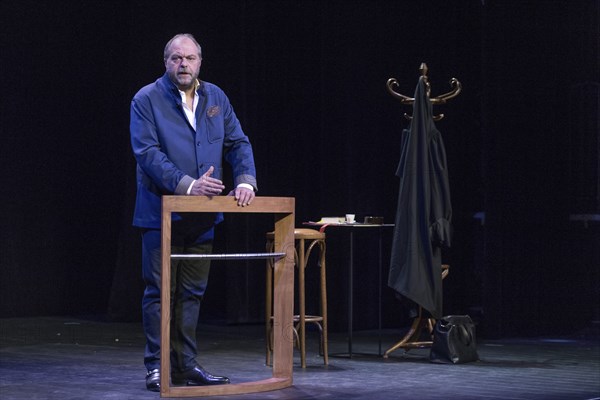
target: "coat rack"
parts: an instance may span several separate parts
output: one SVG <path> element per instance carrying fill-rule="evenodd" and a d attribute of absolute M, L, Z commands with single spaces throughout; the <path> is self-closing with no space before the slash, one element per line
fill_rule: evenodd
<path fill-rule="evenodd" d="M 426 93 L 433 105 L 445 104 L 447 100 L 455 97 L 462 91 L 462 86 L 456 78 L 450 79 L 450 84 L 453 89 L 451 91 L 433 98 L 430 98 L 431 90 L 431 86 L 427 77 L 428 69 L 427 65 L 425 63 L 421 63 L 419 70 L 422 73 L 419 79 L 424 81 L 426 86 Z M 395 91 L 393 88 L 399 86 L 398 81 L 394 78 L 390 78 L 387 82 L 386 86 L 389 93 L 394 97 L 400 100 L 401 104 L 404 104 L 408 105 L 413 104 L 415 99 L 404 95 Z M 444 116 L 444 114 L 440 114 L 432 117 L 434 121 L 440 121 Z M 413 117 L 405 113 L 404 116 L 409 120 Z"/>

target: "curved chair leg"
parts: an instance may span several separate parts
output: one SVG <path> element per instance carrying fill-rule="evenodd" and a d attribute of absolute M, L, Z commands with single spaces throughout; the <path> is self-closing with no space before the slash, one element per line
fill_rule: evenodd
<path fill-rule="evenodd" d="M 266 266 L 266 284 L 265 307 L 265 335 L 266 357 L 266 365 L 271 367 L 271 356 L 273 349 L 272 342 L 273 344 L 272 331 L 272 307 L 273 295 L 272 291 L 273 269 L 273 262 L 271 259 L 267 259 Z M 267 241 L 266 248 L 266 252 L 272 252 L 274 245 L 272 241 Z"/>
<path fill-rule="evenodd" d="M 324 240 L 320 242 L 320 267 L 321 303 L 322 328 L 320 324 L 321 332 L 321 349 L 324 360 L 324 364 L 328 366 L 328 339 L 327 300 L 326 277 L 326 244 Z"/>
<path fill-rule="evenodd" d="M 409 330 L 403 337 L 400 341 L 395 344 L 384 353 L 383 357 L 388 358 L 390 353 L 400 348 L 404 348 L 408 343 L 413 342 L 419 337 L 421 332 L 422 326 L 422 322 L 421 308 L 419 308 L 419 315 L 413 319 L 413 321 Z"/>
<path fill-rule="evenodd" d="M 298 327 L 300 356 L 301 360 L 301 367 L 306 369 L 306 325 L 305 302 L 305 269 L 306 265 L 305 250 L 305 242 L 304 238 L 299 240 L 297 255 L 298 253 L 298 286 L 299 308 L 299 320 Z"/>

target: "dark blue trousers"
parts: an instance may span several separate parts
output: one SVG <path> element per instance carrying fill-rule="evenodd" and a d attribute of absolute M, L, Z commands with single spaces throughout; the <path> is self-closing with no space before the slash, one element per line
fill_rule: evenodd
<path fill-rule="evenodd" d="M 211 261 L 202 259 L 194 260 L 173 260 L 171 264 L 171 357 L 171 369 L 176 372 L 192 368 L 196 365 L 197 348 L 196 333 L 201 302 L 207 286 Z M 146 338 L 144 364 L 149 371 L 160 367 L 160 332 L 161 298 L 160 292 L 161 282 L 161 231 L 157 229 L 143 229 L 142 234 L 142 269 L 145 288 L 142 304 L 143 318 L 143 326 Z M 172 229 L 172 254 L 211 254 L 212 244 L 214 229 L 185 228 L 174 222 Z"/>

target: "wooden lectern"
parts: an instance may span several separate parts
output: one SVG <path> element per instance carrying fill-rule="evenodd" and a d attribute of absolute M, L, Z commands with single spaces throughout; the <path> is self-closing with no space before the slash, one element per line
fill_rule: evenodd
<path fill-rule="evenodd" d="M 160 393 L 161 397 L 189 397 L 240 394 L 269 391 L 292 386 L 293 355 L 294 242 L 295 206 L 295 198 L 273 197 L 256 197 L 250 206 L 240 207 L 232 196 L 162 196 L 162 270 L 161 293 L 161 370 Z M 222 385 L 202 386 L 170 386 L 170 326 L 171 314 L 170 305 L 171 258 L 194 258 L 231 259 L 268 258 L 275 258 L 274 283 L 273 359 L 272 376 L 261 380 Z M 173 212 L 212 212 L 235 213 L 274 213 L 274 253 L 189 255 L 171 255 L 171 218 Z"/>

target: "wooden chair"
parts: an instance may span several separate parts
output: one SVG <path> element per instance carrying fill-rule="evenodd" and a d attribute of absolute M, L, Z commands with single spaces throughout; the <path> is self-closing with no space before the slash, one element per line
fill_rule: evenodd
<path fill-rule="evenodd" d="M 388 358 L 390 353 L 400 348 L 404 349 L 407 353 L 410 349 L 419 348 L 427 348 L 432 346 L 433 331 L 436 321 L 434 318 L 424 318 L 423 314 L 423 310 L 421 306 L 418 307 L 418 315 L 414 318 L 409 330 L 400 341 L 395 344 L 384 353 L 383 358 Z M 442 281 L 449 274 L 449 265 L 443 264 L 442 267 Z M 421 341 L 421 335 L 425 327 L 431 340 Z"/>
<path fill-rule="evenodd" d="M 325 233 L 312 229 L 300 228 L 294 230 L 295 247 L 294 260 L 298 270 L 298 314 L 293 316 L 295 340 L 300 351 L 301 367 L 306 369 L 306 324 L 312 324 L 318 328 L 320 336 L 319 353 L 323 356 L 324 364 L 328 366 L 327 313 L 326 270 L 326 237 Z M 305 304 L 305 273 L 310 255 L 315 247 L 319 248 L 320 255 L 318 263 L 320 271 L 320 315 L 306 315 Z M 266 361 L 267 365 L 271 364 L 273 319 L 272 314 L 273 300 L 272 296 L 273 278 L 273 259 L 267 259 L 266 278 Z M 266 234 L 267 244 L 267 252 L 273 251 L 274 239 L 274 233 L 270 232 Z"/>

